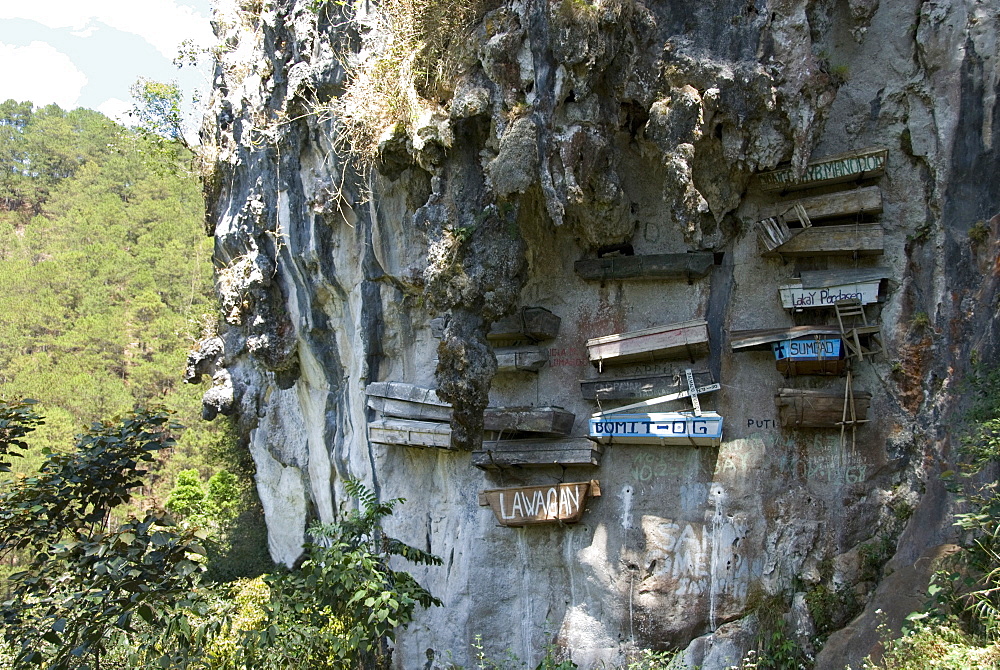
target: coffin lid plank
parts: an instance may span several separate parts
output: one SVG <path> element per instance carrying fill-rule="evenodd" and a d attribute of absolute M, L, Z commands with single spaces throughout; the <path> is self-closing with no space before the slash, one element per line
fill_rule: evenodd
<path fill-rule="evenodd" d="M 882 212 L 883 207 L 881 190 L 876 186 L 869 187 L 779 202 L 761 207 L 758 216 L 762 219 L 780 216 L 786 221 L 796 222 L 795 206 L 799 205 L 804 209 L 810 220 L 818 220 L 862 214 L 877 214 Z"/>
<path fill-rule="evenodd" d="M 647 375 L 632 377 L 608 378 L 585 380 L 580 380 L 582 398 L 588 400 L 637 400 L 651 398 L 687 387 L 683 370 L 676 371 L 655 375 Z M 693 369 L 696 386 L 710 385 L 714 380 L 709 370 L 702 369 Z"/>
<path fill-rule="evenodd" d="M 706 320 L 691 320 L 688 321 L 657 326 L 630 332 L 614 334 L 593 338 L 587 340 L 587 346 L 617 342 L 643 336 L 702 326 L 707 326 Z"/>
<path fill-rule="evenodd" d="M 693 320 L 685 322 L 662 325 L 640 330 L 598 337 L 587 340 L 588 356 L 592 364 L 600 366 L 605 363 L 614 364 L 626 363 L 639 360 L 651 360 L 701 355 L 708 350 L 709 335 L 706 320 Z"/>
<path fill-rule="evenodd" d="M 801 287 L 805 289 L 822 288 L 847 285 L 857 283 L 876 281 L 894 276 L 891 268 L 881 267 L 870 268 L 845 269 L 816 271 L 802 271 L 800 278 Z"/>
<path fill-rule="evenodd" d="M 867 178 L 880 176 L 884 173 L 888 150 L 879 148 L 870 148 L 857 151 L 853 151 L 827 156 L 809 163 L 802 177 L 796 178 L 791 167 L 785 167 L 758 174 L 758 182 L 762 190 L 794 190 L 810 188 L 823 185 L 853 181 L 863 176 Z M 844 167 L 839 174 L 830 174 L 823 168 L 837 163 L 845 163 Z"/>
<path fill-rule="evenodd" d="M 390 398 L 423 404 L 427 404 L 445 407 L 451 407 L 437 396 L 436 390 L 402 382 L 384 381 L 386 382 L 372 382 L 366 387 L 365 391 L 368 396 Z"/>
<path fill-rule="evenodd" d="M 793 231 L 790 238 L 777 246 L 767 245 L 761 255 L 769 257 L 867 256 L 875 256 L 884 254 L 884 236 L 881 224 L 873 223 L 823 226 L 814 226 Z"/>
<path fill-rule="evenodd" d="M 804 325 L 784 328 L 737 330 L 730 332 L 730 346 L 732 350 L 745 349 L 769 349 L 768 344 L 775 342 L 813 336 L 841 336 L 840 327 L 827 325 L 817 326 Z"/>
<path fill-rule="evenodd" d="M 438 422 L 419 421 L 404 419 L 383 418 L 374 420 L 368 423 L 369 440 L 374 443 L 424 447 L 434 447 L 446 449 L 453 449 L 451 442 L 451 429 L 449 424 Z"/>
<path fill-rule="evenodd" d="M 484 469 L 513 466 L 540 467 L 555 465 L 598 466 L 604 448 L 586 437 L 551 440 L 540 440 L 536 439 L 484 441 L 482 448 L 472 452 L 471 465 Z"/>

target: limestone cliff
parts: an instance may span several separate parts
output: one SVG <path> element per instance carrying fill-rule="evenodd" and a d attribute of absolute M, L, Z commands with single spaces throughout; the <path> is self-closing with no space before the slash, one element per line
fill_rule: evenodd
<path fill-rule="evenodd" d="M 619 661 L 635 647 L 686 648 L 688 661 L 708 670 L 734 664 L 753 643 L 763 606 L 783 611 L 803 644 L 861 617 L 831 637 L 816 664 L 833 668 L 866 655 L 875 639 L 870 612 L 902 588 L 918 595 L 928 568 L 916 559 L 949 539 L 949 499 L 937 477 L 950 463 L 957 409 L 951 395 L 975 360 L 995 357 L 996 235 L 1000 212 L 997 7 L 977 0 L 652 2 L 640 0 L 506 0 L 461 4 L 465 24 L 437 33 L 452 65 L 434 79 L 406 50 L 394 61 L 377 60 L 398 46 L 378 3 L 221 0 L 214 19 L 220 45 L 211 109 L 202 138 L 210 170 L 206 182 L 222 318 L 221 331 L 192 358 L 189 376 L 213 375 L 205 415 L 235 414 L 253 456 L 274 559 L 294 563 L 309 519 L 333 520 L 344 506 L 343 478 L 360 477 L 381 496 L 407 498 L 392 532 L 444 558 L 444 566 L 414 572 L 446 606 L 423 612 L 400 638 L 393 658 L 400 668 L 433 667 L 429 656 L 466 663 L 477 634 L 491 655 L 508 649 L 530 661 L 553 639 L 584 668 Z M 583 399 L 580 380 L 671 379 L 692 367 L 719 382 L 722 389 L 699 399 L 725 419 L 718 447 L 610 444 L 599 466 L 475 469 L 468 450 L 483 446 L 485 407 L 560 406 L 575 414 L 572 436 L 585 436 L 597 402 Z M 834 272 L 883 272 L 865 317 L 881 326 L 883 352 L 852 364 L 852 387 L 871 394 L 868 422 L 851 428 L 795 428 L 776 408 L 778 389 L 845 394 L 844 376 L 782 375 L 771 352 L 737 347 L 749 330 L 837 324 L 832 305 L 784 309 L 778 286 Z M 432 388 L 451 406 L 451 449 L 390 446 L 370 441 L 366 387 L 384 380 Z M 578 523 L 505 528 L 476 499 L 484 489 L 600 479 L 601 492 Z M 593 366 L 588 359 L 587 339 L 693 320 L 707 321 L 708 355 Z M 494 322 L 536 305 L 562 318 L 557 336 L 531 349 L 545 364 L 537 371 L 502 372 L 488 334 Z M 793 208 L 805 199 L 858 201 L 864 189 L 878 195 L 878 208 L 832 209 L 851 247 L 827 254 L 769 252 L 759 233 L 770 220 L 782 234 L 834 235 Z M 368 127 L 343 104 L 377 61 L 400 67 L 404 112 L 375 107 Z M 824 183 L 810 167 L 826 156 L 886 149 L 884 169 Z M 648 259 L 709 258 L 700 271 L 652 278 Z M 768 190 L 763 174 L 786 163 L 792 187 Z M 575 262 L 601 258 L 610 272 L 587 280 Z M 645 264 L 638 279 L 621 278 L 612 261 Z M 441 21 L 451 13 L 445 0 L 425 0 Z M 861 226 L 880 235 L 868 248 L 859 241 Z M 359 159 L 356 143 L 367 138 L 371 151 Z"/>

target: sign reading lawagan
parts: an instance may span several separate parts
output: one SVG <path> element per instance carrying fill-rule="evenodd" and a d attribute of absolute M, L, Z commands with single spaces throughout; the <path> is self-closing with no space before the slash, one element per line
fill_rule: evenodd
<path fill-rule="evenodd" d="M 564 483 L 551 485 L 484 490 L 479 497 L 479 504 L 483 506 L 489 505 L 499 523 L 505 526 L 519 526 L 550 523 L 571 523 L 578 522 L 582 516 L 588 497 L 600 497 L 600 486 L 597 480 L 586 482 Z"/>
<path fill-rule="evenodd" d="M 786 168 L 758 174 L 759 186 L 766 191 L 800 189 L 879 176 L 884 173 L 887 156 L 886 149 L 841 154 L 810 163 L 801 177 L 796 177 L 793 168 Z"/>

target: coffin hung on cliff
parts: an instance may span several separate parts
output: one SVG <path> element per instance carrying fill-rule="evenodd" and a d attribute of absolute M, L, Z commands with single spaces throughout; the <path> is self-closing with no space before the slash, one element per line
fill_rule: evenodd
<path fill-rule="evenodd" d="M 636 331 L 599 337 L 587 340 L 586 344 L 590 362 L 600 369 L 606 364 L 614 364 L 674 358 L 688 358 L 693 361 L 697 358 L 708 354 L 709 335 L 706 320 L 692 320 L 685 322 L 662 325 Z"/>
<path fill-rule="evenodd" d="M 772 343 L 772 350 L 775 357 L 777 370 L 787 375 L 840 375 L 847 365 L 843 355 L 842 342 L 840 338 L 807 337 L 780 341 Z"/>
<path fill-rule="evenodd" d="M 484 440 L 482 448 L 472 452 L 471 465 L 483 469 L 496 469 L 506 467 L 583 466 L 599 466 L 604 447 L 589 439 L 581 438 L 548 439 Z"/>
<path fill-rule="evenodd" d="M 845 402 L 854 402 L 854 415 L 857 419 L 852 423 L 863 423 L 867 421 L 867 413 L 872 395 L 862 392 L 853 392 L 846 398 L 843 392 L 831 392 L 812 390 L 781 388 L 775 397 L 781 427 L 802 428 L 837 428 L 850 421 L 851 413 L 849 407 L 845 415 Z"/>
<path fill-rule="evenodd" d="M 763 191 L 787 191 L 810 188 L 879 177 L 884 174 L 888 153 L 887 149 L 868 149 L 833 155 L 810 162 L 802 175 L 797 177 L 791 167 L 778 169 L 758 174 L 757 181 Z"/>
<path fill-rule="evenodd" d="M 522 307 L 517 312 L 494 323 L 487 335 L 487 339 L 496 346 L 512 346 L 532 344 L 552 339 L 558 335 L 561 322 L 561 318 L 543 307 Z M 442 338 L 449 317 L 437 317 L 430 321 L 432 335 L 438 339 Z"/>
<path fill-rule="evenodd" d="M 421 447 L 432 447 L 444 449 L 454 449 L 451 439 L 451 426 L 447 423 L 390 418 L 379 418 L 368 423 L 368 431 L 369 441 L 376 444 Z"/>
<path fill-rule="evenodd" d="M 718 446 L 722 438 L 723 418 L 714 412 L 706 412 L 696 415 L 692 412 L 678 412 L 635 414 L 612 414 L 589 419 L 589 437 L 602 444 L 646 444 L 663 445 Z"/>
<path fill-rule="evenodd" d="M 575 271 L 580 277 L 586 280 L 686 279 L 690 280 L 706 276 L 715 262 L 715 255 L 711 252 L 690 252 L 670 254 L 613 256 L 593 259 L 582 259 L 575 262 Z"/>
<path fill-rule="evenodd" d="M 479 494 L 479 505 L 491 507 L 497 521 L 503 526 L 516 527 L 528 525 L 562 523 L 566 524 L 578 522 L 582 518 L 588 499 L 601 496 L 600 486 L 597 480 L 539 486 L 517 487 L 485 490 Z"/>
<path fill-rule="evenodd" d="M 784 308 L 796 311 L 814 308 L 833 308 L 838 301 L 857 300 L 863 305 L 878 302 L 881 281 L 893 275 L 889 268 L 866 268 L 839 270 L 802 272 L 799 279 L 784 282 L 779 288 L 779 294 Z"/>
<path fill-rule="evenodd" d="M 687 387 L 686 380 L 683 371 L 679 370 L 674 372 L 654 375 L 605 379 L 581 380 L 580 384 L 582 397 L 587 400 L 641 400 L 678 392 Z M 700 387 L 711 384 L 713 380 L 711 373 L 706 370 L 694 370 L 695 384 Z"/>
<path fill-rule="evenodd" d="M 405 382 L 372 382 L 366 389 L 368 407 L 377 411 L 384 417 L 426 422 L 449 422 L 452 417 L 452 406 L 438 398 L 435 390 L 406 383 Z M 523 432 L 559 436 L 568 435 L 572 429 L 576 416 L 560 407 L 488 407 L 484 412 L 484 430 L 510 434 Z"/>

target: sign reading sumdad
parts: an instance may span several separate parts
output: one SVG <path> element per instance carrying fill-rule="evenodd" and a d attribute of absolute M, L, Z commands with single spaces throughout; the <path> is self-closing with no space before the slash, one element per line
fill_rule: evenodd
<path fill-rule="evenodd" d="M 772 343 L 772 350 L 776 360 L 814 360 L 839 358 L 841 349 L 841 339 L 830 339 L 804 338 L 795 340 L 785 340 Z"/>
<path fill-rule="evenodd" d="M 615 414 L 589 419 L 589 437 L 598 442 L 606 444 L 654 444 L 673 445 L 718 446 L 722 436 L 723 418 L 716 413 L 707 411 L 698 416 L 688 413 Z"/>
<path fill-rule="evenodd" d="M 548 523 L 574 523 L 581 519 L 588 498 L 601 496 L 599 481 L 591 480 L 587 482 L 566 483 L 541 486 L 521 487 L 485 490 L 479 496 L 479 505 L 484 506 L 489 505 L 498 521 L 501 525 L 514 527 Z"/>

